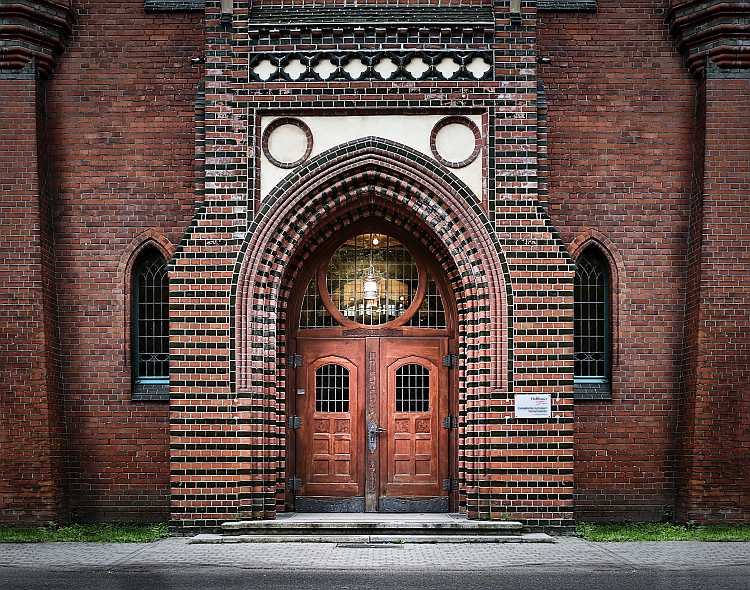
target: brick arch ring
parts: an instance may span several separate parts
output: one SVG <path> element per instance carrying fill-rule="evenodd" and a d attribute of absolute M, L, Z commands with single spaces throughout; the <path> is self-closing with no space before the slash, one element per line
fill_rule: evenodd
<path fill-rule="evenodd" d="M 234 386 L 241 406 L 248 408 L 247 420 L 255 425 L 250 435 L 253 445 L 275 455 L 279 444 L 278 415 L 283 413 L 284 386 L 277 386 L 277 368 L 283 361 L 278 355 L 277 320 L 282 310 L 278 308 L 284 272 L 313 229 L 326 219 L 359 202 L 386 203 L 405 209 L 431 230 L 450 256 L 460 278 L 459 309 L 459 357 L 465 365 L 468 388 L 475 400 L 491 390 L 508 387 L 509 359 L 506 344 L 512 318 L 512 294 L 508 268 L 501 246 L 476 196 L 455 176 L 430 159 L 403 145 L 378 138 L 369 137 L 338 146 L 312 159 L 289 175 L 265 198 L 248 232 L 235 268 L 232 294 Z M 253 491 L 243 494 L 253 506 L 252 513 L 273 512 L 275 477 L 272 481 L 252 485 Z M 264 458 L 264 471 L 270 476 L 274 459 L 270 456 Z"/>

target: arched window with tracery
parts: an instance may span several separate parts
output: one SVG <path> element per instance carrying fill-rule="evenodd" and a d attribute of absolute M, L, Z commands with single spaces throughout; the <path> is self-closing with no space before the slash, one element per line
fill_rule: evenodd
<path fill-rule="evenodd" d="M 589 247 L 577 257 L 574 293 L 574 343 L 575 361 L 574 378 L 577 394 L 606 397 L 610 392 L 611 354 L 611 281 L 609 264 L 604 255 L 595 247 Z"/>
<path fill-rule="evenodd" d="M 132 278 L 132 308 L 131 313 L 132 337 L 131 341 L 132 355 L 132 371 L 136 397 L 162 399 L 168 393 L 169 375 L 169 282 L 167 270 L 167 263 L 163 255 L 155 248 L 148 248 L 140 254 L 133 267 Z"/>

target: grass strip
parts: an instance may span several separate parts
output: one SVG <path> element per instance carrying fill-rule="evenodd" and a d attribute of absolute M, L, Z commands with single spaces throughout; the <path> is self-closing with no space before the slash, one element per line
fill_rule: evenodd
<path fill-rule="evenodd" d="M 142 525 L 138 524 L 73 524 L 68 526 L 27 528 L 13 527 L 0 527 L 0 543 L 74 542 L 123 543 L 137 543 L 152 542 L 169 536 L 168 526 L 164 523 Z"/>
<path fill-rule="evenodd" d="M 589 541 L 602 542 L 662 541 L 750 541 L 750 525 L 704 525 L 660 523 L 581 523 L 577 525 L 577 535 Z"/>

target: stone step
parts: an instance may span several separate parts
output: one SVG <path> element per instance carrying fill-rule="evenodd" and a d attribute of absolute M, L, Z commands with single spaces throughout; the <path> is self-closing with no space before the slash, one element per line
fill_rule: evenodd
<path fill-rule="evenodd" d="M 410 535 L 386 534 L 365 535 L 359 534 L 307 534 L 303 535 L 283 534 L 260 534 L 238 535 L 199 534 L 189 540 L 189 544 L 225 544 L 248 543 L 335 543 L 345 548 L 375 547 L 396 548 L 405 544 L 424 544 L 451 543 L 455 544 L 480 543 L 556 543 L 555 538 L 544 533 L 527 533 L 515 535 L 486 535 L 468 534 L 434 535 L 430 534 Z"/>
<path fill-rule="evenodd" d="M 515 521 L 484 521 L 470 520 L 461 514 L 336 514 L 291 513 L 279 515 L 276 520 L 232 521 L 223 523 L 221 528 L 225 535 L 302 535 L 405 535 L 409 536 L 422 535 L 497 535 L 504 536 L 519 535 L 523 533 L 523 523 Z"/>

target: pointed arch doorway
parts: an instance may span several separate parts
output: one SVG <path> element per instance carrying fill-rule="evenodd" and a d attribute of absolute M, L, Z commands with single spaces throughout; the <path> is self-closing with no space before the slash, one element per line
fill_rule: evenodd
<path fill-rule="evenodd" d="M 420 243 L 401 228 L 378 219 L 357 223 L 310 258 L 296 281 L 289 301 L 291 377 L 288 382 L 287 491 L 287 508 L 304 512 L 447 512 L 455 508 L 456 419 L 452 365 L 455 358 L 456 305 L 442 269 Z"/>

